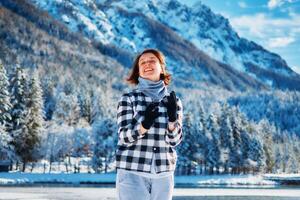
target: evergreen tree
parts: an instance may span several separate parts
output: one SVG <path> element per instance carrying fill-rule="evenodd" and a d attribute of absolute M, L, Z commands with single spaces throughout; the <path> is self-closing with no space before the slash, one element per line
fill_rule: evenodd
<path fill-rule="evenodd" d="M 265 166 L 264 159 L 264 154 L 262 142 L 257 138 L 259 137 L 253 136 L 250 142 L 250 146 L 248 156 L 250 160 L 254 162 L 254 170 L 252 170 L 257 172 L 260 171 L 261 168 Z"/>
<path fill-rule="evenodd" d="M 91 124 L 92 108 L 91 103 L 91 99 L 88 92 L 84 92 L 83 89 L 78 95 L 78 100 L 80 108 L 80 117 L 85 119 L 89 124 Z"/>
<path fill-rule="evenodd" d="M 193 163 L 194 162 L 198 162 L 196 163 L 203 162 L 204 160 L 204 156 L 202 152 L 198 143 L 197 132 L 195 128 L 195 125 L 193 125 L 191 120 L 190 114 L 186 114 L 183 119 L 184 119 L 183 128 L 184 132 L 183 141 L 185 142 L 180 143 L 177 147 L 177 151 L 179 155 L 177 164 L 178 166 L 178 173 L 181 174 L 190 174 Z"/>
<path fill-rule="evenodd" d="M 263 144 L 263 149 L 265 153 L 266 172 L 269 173 L 275 172 L 274 171 L 275 161 L 274 148 L 274 144 L 272 136 L 276 133 L 276 130 L 274 126 L 270 125 L 268 121 L 265 119 L 264 119 L 260 121 L 259 126 L 260 129 L 259 130 L 263 136 L 264 143 Z"/>
<path fill-rule="evenodd" d="M 3 125 L 4 131 L 7 129 L 4 127 L 8 127 L 9 123 L 10 119 L 11 121 L 10 108 L 11 110 L 10 96 L 8 90 L 9 84 L 5 69 L 1 62 L 0 60 L 0 125 Z"/>
<path fill-rule="evenodd" d="M 291 143 L 289 135 L 285 132 L 285 134 L 283 134 L 283 145 L 282 143 L 283 149 L 282 147 L 283 153 L 283 158 L 282 156 L 283 160 L 282 159 L 283 164 L 282 167 L 283 173 L 285 173 L 289 172 L 289 168 L 291 164 L 292 157 L 290 156 L 292 156 L 292 152 L 291 148 L 293 147 L 292 142 Z"/>
<path fill-rule="evenodd" d="M 14 151 L 13 150 L 13 146 L 11 144 L 12 139 L 10 135 L 5 131 L 5 127 L 4 126 L 0 124 L 0 161 L 3 160 L 10 160 L 12 159 L 14 155 L 13 156 Z"/>
<path fill-rule="evenodd" d="M 104 110 L 102 106 L 102 103 L 100 99 L 99 94 L 94 92 L 95 91 L 91 91 L 91 117 L 90 117 L 92 125 L 95 121 L 96 122 L 104 118 Z"/>
<path fill-rule="evenodd" d="M 207 162 L 209 169 L 209 173 L 212 174 L 215 166 L 217 173 L 219 172 L 220 158 L 220 149 L 219 144 L 220 141 L 219 128 L 218 126 L 216 117 L 212 114 L 210 114 L 208 119 L 207 126 L 207 131 L 209 134 L 210 135 L 208 144 L 207 145 L 207 151 L 208 149 L 207 156 Z"/>
<path fill-rule="evenodd" d="M 56 123 L 61 124 L 66 124 L 69 126 L 74 126 L 79 122 L 80 116 L 80 109 L 78 101 L 77 95 L 71 94 L 67 95 L 63 92 L 59 92 L 58 96 L 56 100 L 56 106 L 55 110 L 53 114 L 53 119 Z"/>
<path fill-rule="evenodd" d="M 257 172 L 261 170 L 265 165 L 264 160 L 265 160 L 264 156 L 263 145 L 263 141 L 260 136 L 255 124 L 248 121 L 244 115 L 240 113 L 241 125 L 241 131 L 240 135 L 241 139 L 241 148 L 242 162 L 241 166 L 244 173 L 249 173 L 251 169 L 253 172 Z"/>
<path fill-rule="evenodd" d="M 201 103 L 199 103 L 198 108 L 198 114 L 196 117 L 196 124 L 195 122 L 196 129 L 195 134 L 196 132 L 195 138 L 193 139 L 196 143 L 196 154 L 198 158 L 196 161 L 200 166 L 202 168 L 204 167 L 205 174 L 209 166 L 208 165 L 208 158 L 207 160 L 208 154 L 208 148 L 209 138 L 213 138 L 211 137 L 211 133 L 207 130 L 207 125 L 205 113 L 203 107 Z M 199 154 L 200 156 L 201 154 L 200 158 L 202 158 L 203 159 L 199 159 Z"/>
<path fill-rule="evenodd" d="M 233 142 L 229 152 L 229 167 L 233 168 L 232 169 L 232 173 L 234 173 L 235 174 L 240 172 L 240 168 L 242 165 L 242 161 L 243 161 L 241 148 L 242 144 L 241 139 L 241 132 L 242 126 L 240 114 L 239 110 L 236 108 L 232 109 L 231 108 L 229 114 L 230 119 L 230 123 L 232 128 L 232 136 Z"/>
<path fill-rule="evenodd" d="M 117 138 L 115 134 L 116 127 L 116 123 L 113 121 L 109 119 L 105 119 L 105 120 L 94 123 L 93 128 L 93 134 L 95 143 L 94 145 L 92 166 L 94 170 L 98 173 L 102 171 L 107 172 L 108 170 L 109 165 L 113 160 L 115 155 L 115 151 L 114 150 L 117 144 Z"/>
<path fill-rule="evenodd" d="M 220 138 L 221 156 L 221 161 L 224 167 L 224 173 L 228 173 L 229 167 L 229 162 L 228 164 L 230 150 L 232 147 L 233 146 L 232 129 L 230 122 L 229 113 L 229 109 L 227 104 L 224 104 L 222 108 L 222 112 L 220 118 Z"/>
<path fill-rule="evenodd" d="M 9 130 L 9 121 L 11 120 L 10 109 L 11 109 L 10 98 L 9 94 L 8 89 L 9 84 L 5 69 L 0 60 L 0 161 L 3 160 L 9 160 L 13 158 L 13 154 L 14 152 L 12 144 L 11 146 L 12 139 L 11 135 L 6 131 Z"/>
<path fill-rule="evenodd" d="M 26 161 L 22 158 L 24 151 L 27 151 L 27 145 L 25 142 L 28 135 L 28 129 L 26 125 L 26 119 L 28 111 L 26 106 L 27 102 L 26 95 L 26 90 L 25 92 L 27 82 L 26 81 L 26 76 L 21 67 L 17 66 L 14 72 L 11 77 L 10 82 L 11 103 L 12 105 L 11 113 L 10 130 L 9 130 L 13 139 L 12 143 L 16 152 L 17 156 L 22 160 L 23 164 L 23 171 L 25 170 L 25 165 Z"/>
<path fill-rule="evenodd" d="M 205 113 L 203 107 L 201 103 L 199 103 L 198 107 L 197 105 L 198 109 L 198 115 L 196 115 L 196 119 L 195 117 L 197 124 L 198 122 L 197 126 L 199 127 L 199 130 L 203 130 L 207 128 Z"/>
<path fill-rule="evenodd" d="M 296 134 L 292 134 L 291 138 L 293 142 L 293 147 L 294 157 L 294 161 L 292 167 L 292 173 L 299 173 L 300 171 L 300 142 L 299 138 Z"/>
<path fill-rule="evenodd" d="M 282 148 L 280 144 L 276 144 L 275 151 L 275 161 L 274 166 L 276 170 L 276 172 L 278 172 L 282 171 L 282 167 L 283 163 L 282 164 L 283 160 L 283 157 L 281 148 Z"/>
<path fill-rule="evenodd" d="M 49 77 L 42 79 L 43 102 L 45 115 L 45 120 L 49 121 L 52 120 L 53 113 L 55 109 L 56 105 L 55 92 L 55 81 L 54 81 Z"/>
<path fill-rule="evenodd" d="M 299 150 L 299 138 L 297 141 L 297 136 L 295 136 L 294 134 L 289 136 L 289 143 L 290 153 L 290 157 L 288 165 L 288 173 L 297 173 L 299 172 L 299 168 L 300 164 L 298 161 L 299 154 L 298 156 L 297 153 L 297 147 Z"/>
<path fill-rule="evenodd" d="M 25 143 L 27 144 L 27 148 L 26 152 L 27 153 L 23 152 L 23 160 L 30 161 L 30 162 L 35 161 L 38 159 L 38 149 L 40 144 L 42 131 L 43 131 L 43 107 L 42 90 L 40 85 L 39 78 L 37 72 L 35 72 L 32 77 L 29 83 L 28 90 L 26 93 L 28 102 L 27 103 L 27 111 L 28 109 L 26 120 L 26 124 L 28 131 L 28 135 L 27 135 Z"/>

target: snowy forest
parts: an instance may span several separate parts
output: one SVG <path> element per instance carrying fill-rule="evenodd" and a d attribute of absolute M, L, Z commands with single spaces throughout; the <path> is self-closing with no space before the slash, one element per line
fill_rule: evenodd
<path fill-rule="evenodd" d="M 117 143 L 116 110 L 117 101 L 123 91 L 121 87 L 119 93 L 113 95 L 109 87 L 101 87 L 88 90 L 67 81 L 62 85 L 50 77 L 40 78 L 38 71 L 25 69 L 18 65 L 8 73 L 4 65 L 0 63 L 0 161 L 10 161 L 10 170 L 33 171 L 37 168 L 42 168 L 44 172 L 52 172 L 56 171 L 71 172 L 107 173 L 115 170 L 114 165 L 115 148 Z M 233 174 L 264 173 L 299 173 L 300 163 L 300 93 L 295 91 L 282 91 L 278 90 L 257 92 L 231 92 L 216 88 L 208 90 L 200 89 L 196 92 L 191 92 L 185 88 L 174 88 L 182 99 L 184 108 L 184 121 L 183 125 L 184 137 L 183 141 L 177 148 L 178 158 L 176 175 L 232 173 Z"/>

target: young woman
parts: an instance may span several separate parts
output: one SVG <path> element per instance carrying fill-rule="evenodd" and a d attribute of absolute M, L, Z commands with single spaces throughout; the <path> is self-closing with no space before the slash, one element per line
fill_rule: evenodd
<path fill-rule="evenodd" d="M 117 171 L 116 186 L 119 200 L 171 200 L 174 184 L 174 172 L 176 165 L 177 155 L 174 147 L 180 143 L 182 139 L 182 106 L 181 102 L 176 96 L 175 92 L 168 93 L 167 87 L 171 79 L 171 75 L 167 73 L 164 56 L 160 51 L 153 49 L 147 49 L 138 55 L 134 62 L 131 74 L 127 80 L 137 86 L 133 91 L 123 94 L 118 104 L 118 112 L 117 116 L 118 126 L 118 143 L 116 153 L 116 163 Z"/>

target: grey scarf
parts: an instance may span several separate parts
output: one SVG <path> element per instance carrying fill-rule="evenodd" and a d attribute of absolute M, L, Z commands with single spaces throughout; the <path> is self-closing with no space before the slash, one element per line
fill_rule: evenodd
<path fill-rule="evenodd" d="M 138 78 L 139 83 L 138 84 L 138 88 L 136 88 L 147 96 L 151 97 L 154 101 L 161 101 L 165 95 L 166 96 L 168 93 L 167 88 L 162 80 L 157 81 L 159 82 L 154 82 L 150 80 L 145 79 L 141 77 Z"/>

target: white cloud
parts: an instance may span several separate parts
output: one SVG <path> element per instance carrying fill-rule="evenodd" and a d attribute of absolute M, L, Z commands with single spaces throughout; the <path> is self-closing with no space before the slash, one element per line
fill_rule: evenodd
<path fill-rule="evenodd" d="M 269 0 L 267 6 L 268 4 L 268 8 L 271 9 L 272 9 L 279 6 L 283 4 L 283 0 Z"/>
<path fill-rule="evenodd" d="M 267 26 L 268 22 L 264 13 L 257 13 L 259 14 L 251 15 L 245 15 L 234 18 L 231 18 L 230 21 L 233 27 L 237 29 L 238 31 L 241 30 L 242 32 L 245 31 L 250 31 L 250 33 L 257 37 L 262 38 L 264 37 L 264 28 Z"/>
<path fill-rule="evenodd" d="M 232 18 L 233 17 L 229 18 L 232 25 L 238 32 L 240 34 L 243 36 L 244 34 L 248 35 L 250 34 L 255 37 L 266 40 L 270 38 L 295 37 L 299 36 L 295 36 L 299 33 L 300 25 L 300 14 L 294 14 L 287 18 L 272 18 L 264 13 L 258 13 L 254 15 L 245 15 Z"/>
<path fill-rule="evenodd" d="M 270 38 L 268 41 L 268 45 L 270 48 L 274 48 L 285 47 L 294 42 L 295 40 L 295 38 L 291 37 L 279 37 L 277 38 Z"/>
<path fill-rule="evenodd" d="M 292 3 L 298 1 L 296 0 L 269 0 L 267 5 L 269 9 L 273 9 L 277 7 L 279 7 L 285 3 Z"/>
<path fill-rule="evenodd" d="M 247 8 L 247 4 L 245 2 L 241 1 L 237 3 L 239 4 L 238 5 L 242 8 Z"/>

